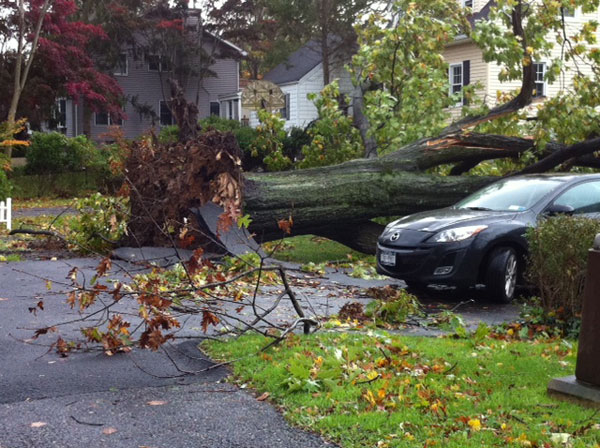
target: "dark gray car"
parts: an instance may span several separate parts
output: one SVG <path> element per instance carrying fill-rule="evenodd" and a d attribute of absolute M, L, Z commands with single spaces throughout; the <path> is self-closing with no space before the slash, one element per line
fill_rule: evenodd
<path fill-rule="evenodd" d="M 531 175 L 507 178 L 487 186 L 451 207 L 411 215 L 390 223 L 379 237 L 377 251 L 377 268 L 379 273 L 402 279 L 411 287 L 423 287 L 430 284 L 454 286 L 463 288 L 484 284 L 491 298 L 500 302 L 509 302 L 514 298 L 517 282 L 521 279 L 528 248 L 525 234 L 528 228 L 536 225 L 541 218 L 558 214 L 569 214 L 600 218 L 600 174 L 586 175 L 555 175 Z"/>

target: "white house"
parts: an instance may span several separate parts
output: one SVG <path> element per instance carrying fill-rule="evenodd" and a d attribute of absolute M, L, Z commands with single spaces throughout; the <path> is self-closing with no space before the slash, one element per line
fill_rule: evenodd
<path fill-rule="evenodd" d="M 323 77 L 323 66 L 320 45 L 317 41 L 311 41 L 289 56 L 287 60 L 274 68 L 265 75 L 264 79 L 272 82 L 279 86 L 285 95 L 286 105 L 281 111 L 281 115 L 286 121 L 285 127 L 288 131 L 293 127 L 305 127 L 317 118 L 317 110 L 314 104 L 306 97 L 311 93 L 318 93 L 324 88 Z M 335 62 L 332 65 L 330 72 L 332 81 L 337 79 L 340 87 L 340 92 L 351 97 L 354 90 L 350 75 L 343 67 L 346 61 L 340 58 L 334 58 Z M 250 119 L 250 125 L 254 127 L 258 124 L 256 113 L 252 113 Z"/>

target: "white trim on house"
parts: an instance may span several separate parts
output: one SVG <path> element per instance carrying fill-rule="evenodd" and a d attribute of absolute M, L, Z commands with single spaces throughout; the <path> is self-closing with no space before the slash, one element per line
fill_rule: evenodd
<path fill-rule="evenodd" d="M 239 47 L 228 41 L 209 31 L 204 31 L 208 34 L 225 45 L 226 45 L 237 51 L 244 57 L 248 55 L 248 53 Z"/>

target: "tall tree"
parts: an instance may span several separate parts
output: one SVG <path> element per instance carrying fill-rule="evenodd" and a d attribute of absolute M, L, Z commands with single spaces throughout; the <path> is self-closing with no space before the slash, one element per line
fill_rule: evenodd
<path fill-rule="evenodd" d="M 446 47 L 457 35 L 468 34 L 470 27 L 463 9 L 446 0 L 436 0 L 425 2 L 415 2 L 408 0 L 394 1 L 385 15 L 373 14 L 365 24 L 357 28 L 360 47 L 350 66 L 355 83 L 362 90 L 365 105 L 362 109 L 370 126 L 368 135 L 374 138 L 380 154 L 421 138 L 434 135 L 444 127 L 451 115 L 445 109 L 463 99 L 448 95 L 448 66 L 443 56 Z"/>
<path fill-rule="evenodd" d="M 373 7 L 380 3 L 375 0 L 271 0 L 270 6 L 272 13 L 285 28 L 289 34 L 303 37 L 306 40 L 316 40 L 323 60 L 323 80 L 325 86 L 331 82 L 331 67 L 336 63 L 343 63 L 350 57 L 352 49 L 355 48 L 356 36 L 353 26 Z"/>
<path fill-rule="evenodd" d="M 210 12 L 208 13 L 207 24 L 212 30 L 246 51 L 247 55 L 243 65 L 245 78 L 258 79 L 267 71 L 284 60 L 287 55 L 302 43 L 298 37 L 289 33 L 288 31 L 273 14 L 271 9 L 270 0 L 227 0 L 223 2 L 216 0 L 210 0 Z"/>
<path fill-rule="evenodd" d="M 15 46 L 7 45 L 3 47 L 0 65 L 4 78 L 9 72 L 12 80 L 10 89 L 5 86 L 2 96 L 10 98 L 8 110 L 0 111 L 10 125 L 14 124 L 20 110 L 21 100 L 28 89 L 34 90 L 43 84 L 52 99 L 62 95 L 84 99 L 95 108 L 104 108 L 119 116 L 121 112 L 119 107 L 121 91 L 115 80 L 97 69 L 95 62 L 89 55 L 86 50 L 92 38 L 107 38 L 101 27 L 88 24 L 72 19 L 77 10 L 74 0 L 20 0 L 16 1 L 2 0 L 0 4 L 6 15 L 4 26 L 0 29 L 5 40 L 17 42 Z M 40 74 L 34 79 L 30 78 L 32 73 Z M 31 81 L 35 81 L 37 86 L 33 86 Z M 10 154 L 11 148 L 5 151 Z"/>

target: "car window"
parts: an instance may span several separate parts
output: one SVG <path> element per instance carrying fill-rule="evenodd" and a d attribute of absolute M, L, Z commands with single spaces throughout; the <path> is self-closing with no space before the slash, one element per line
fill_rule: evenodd
<path fill-rule="evenodd" d="M 480 209 L 484 209 L 496 211 L 523 211 L 529 209 L 550 192 L 563 182 L 557 180 L 540 178 L 515 178 L 497 182 L 477 192 L 455 205 L 459 208 Z"/>
<path fill-rule="evenodd" d="M 600 181 L 594 181 L 576 185 L 559 196 L 554 202 L 555 205 L 569 206 L 574 208 L 574 214 L 600 213 Z"/>

